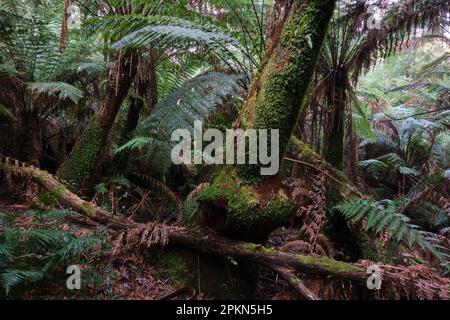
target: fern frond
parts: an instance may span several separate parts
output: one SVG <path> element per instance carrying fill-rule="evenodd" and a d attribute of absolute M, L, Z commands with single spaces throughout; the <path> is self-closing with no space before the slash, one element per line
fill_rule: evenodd
<path fill-rule="evenodd" d="M 171 135 L 174 130 L 179 129 L 186 129 L 192 132 L 195 120 L 206 120 L 210 113 L 222 105 L 228 99 L 241 95 L 241 89 L 238 83 L 239 77 L 237 76 L 214 72 L 200 75 L 187 81 L 182 87 L 159 102 L 150 116 L 144 119 L 139 125 L 136 131 L 136 137 L 116 150 L 118 152 L 135 148 L 141 148 L 148 144 L 143 160 L 150 164 L 158 172 L 163 174 L 172 165 L 171 154 L 172 145 L 171 140 Z"/>
<path fill-rule="evenodd" d="M 97 246 L 101 244 L 101 239 L 94 237 L 78 237 L 70 236 L 65 242 L 64 246 L 55 253 L 56 257 L 64 261 L 72 257 L 76 257 L 82 253 L 86 253 L 94 248 L 94 246 Z"/>
<path fill-rule="evenodd" d="M 70 84 L 63 82 L 34 82 L 29 84 L 28 88 L 33 92 L 38 93 L 36 94 L 45 93 L 49 95 L 49 96 L 55 94 L 62 100 L 69 98 L 72 102 L 77 103 L 83 96 L 82 91 Z"/>
<path fill-rule="evenodd" d="M 212 31 L 200 29 L 189 21 L 184 21 L 177 25 L 163 25 L 147 26 L 124 37 L 111 46 L 115 49 L 120 49 L 124 47 L 157 47 L 161 48 L 170 47 L 175 47 L 183 49 L 187 49 L 195 45 L 200 45 L 205 46 L 211 49 L 218 49 L 223 48 L 224 45 L 229 44 L 237 45 L 237 41 L 227 34 L 217 31 Z"/>
<path fill-rule="evenodd" d="M 359 198 L 343 201 L 332 209 L 339 212 L 348 220 L 352 220 L 356 222 L 366 219 L 364 229 L 366 230 L 372 230 L 377 234 L 387 231 L 388 237 L 398 242 L 403 241 L 411 247 L 413 244 L 417 244 L 423 249 L 430 252 L 438 258 L 440 262 L 445 262 L 446 256 L 434 242 L 428 240 L 424 233 L 417 226 L 412 224 L 410 218 L 402 214 L 398 213 L 399 206 L 396 202 L 389 200 L 384 200 L 377 202 Z"/>

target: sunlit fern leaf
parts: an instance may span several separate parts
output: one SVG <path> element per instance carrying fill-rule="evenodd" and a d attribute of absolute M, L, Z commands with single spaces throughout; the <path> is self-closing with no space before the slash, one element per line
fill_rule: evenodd
<path fill-rule="evenodd" d="M 34 82 L 29 84 L 28 88 L 34 93 L 40 94 L 41 93 L 45 93 L 50 96 L 55 94 L 62 100 L 66 99 L 70 99 L 72 102 L 77 103 L 83 96 L 83 92 L 74 86 L 64 82 Z"/>
<path fill-rule="evenodd" d="M 140 136 L 136 136 L 121 146 L 115 149 L 115 152 L 118 153 L 128 150 L 137 149 L 142 149 L 143 147 L 148 145 L 151 141 L 152 140 L 148 137 Z"/>
<path fill-rule="evenodd" d="M 125 36 L 121 39 L 113 44 L 111 48 L 118 49 L 125 47 L 159 47 L 157 48 L 174 47 L 183 49 L 187 49 L 195 45 L 201 45 L 206 46 L 212 49 L 218 49 L 229 44 L 238 45 L 237 41 L 230 36 L 222 32 L 215 30 L 201 29 L 189 21 L 179 21 L 178 24 L 166 25 L 149 25 L 144 27 Z"/>
<path fill-rule="evenodd" d="M 360 114 L 356 113 L 352 113 L 352 122 L 353 130 L 358 137 L 363 139 L 367 139 L 372 142 L 374 138 L 375 140 L 375 133 L 371 124 L 366 117 Z"/>
<path fill-rule="evenodd" d="M 418 176 L 420 173 L 415 169 L 404 166 L 399 166 L 398 169 L 400 174 L 405 175 L 409 175 Z"/>

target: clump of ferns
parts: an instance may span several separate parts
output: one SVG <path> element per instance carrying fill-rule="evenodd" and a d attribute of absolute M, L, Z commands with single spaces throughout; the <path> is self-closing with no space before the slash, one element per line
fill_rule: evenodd
<path fill-rule="evenodd" d="M 60 288 L 64 288 L 66 279 L 66 268 L 70 265 L 84 265 L 101 252 L 102 242 L 102 237 L 101 233 L 95 235 L 79 237 L 70 232 L 49 228 L 27 228 L 15 226 L 15 215 L 0 213 L 0 289 L 0 296 L 9 297 L 13 295 L 20 295 L 30 285 L 39 283 L 47 285 L 60 285 Z M 33 217 L 33 221 L 53 221 L 61 219 L 70 214 L 66 211 L 57 211 L 43 212 L 39 211 L 26 213 Z"/>
<path fill-rule="evenodd" d="M 385 240 L 401 243 L 411 250 L 409 251 L 417 254 L 413 257 L 407 252 L 403 253 L 405 257 L 410 257 L 413 262 L 420 263 L 429 263 L 445 274 L 449 273 L 450 250 L 443 236 L 422 230 L 420 227 L 412 223 L 410 218 L 400 212 L 405 199 L 375 201 L 361 198 L 352 198 L 343 201 L 333 208 L 333 212 L 339 212 L 348 220 L 361 224 L 365 232 L 371 231 L 380 236 L 386 238 Z"/>

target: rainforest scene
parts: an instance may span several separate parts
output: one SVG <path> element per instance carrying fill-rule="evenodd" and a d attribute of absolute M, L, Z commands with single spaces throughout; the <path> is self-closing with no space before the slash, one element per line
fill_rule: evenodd
<path fill-rule="evenodd" d="M 0 300 L 258 300 L 450 300 L 450 1 L 443 0 L 0 0 Z"/>

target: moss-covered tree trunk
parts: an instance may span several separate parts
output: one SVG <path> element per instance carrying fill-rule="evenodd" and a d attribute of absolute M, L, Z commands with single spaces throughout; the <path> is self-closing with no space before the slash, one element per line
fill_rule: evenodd
<path fill-rule="evenodd" d="M 75 186 L 81 186 L 89 180 L 97 165 L 97 163 L 106 144 L 108 136 L 121 106 L 128 93 L 136 73 L 136 62 L 135 55 L 131 53 L 127 53 L 118 57 L 109 75 L 107 93 L 102 105 L 93 118 L 78 140 L 66 161 L 61 166 L 58 171 L 58 176 L 68 182 Z"/>
<path fill-rule="evenodd" d="M 249 95 L 240 117 L 240 126 L 244 128 L 267 129 L 280 129 L 280 159 L 284 156 L 291 136 L 300 114 L 302 105 L 315 69 L 319 54 L 334 8 L 335 1 L 329 0 L 317 0 L 307 1 L 299 0 L 293 2 L 286 22 L 280 34 L 276 35 L 258 76 L 252 85 Z"/>
<path fill-rule="evenodd" d="M 307 94 L 308 88 L 313 75 L 319 54 L 334 8 L 335 0 L 315 0 L 309 1 L 293 0 L 284 26 L 271 42 L 271 46 L 249 93 L 248 98 L 235 126 L 244 129 L 279 129 L 279 157 L 280 163 L 286 153 L 291 136 L 300 114 L 303 102 Z M 279 177 L 261 176 L 259 165 L 240 165 L 236 167 L 226 166 L 220 169 L 209 187 L 198 195 L 202 204 L 200 215 L 203 223 L 217 225 L 217 221 L 221 221 L 219 228 L 231 231 L 232 237 L 253 241 L 264 241 L 268 233 L 281 222 L 289 218 L 293 207 L 284 191 Z"/>

